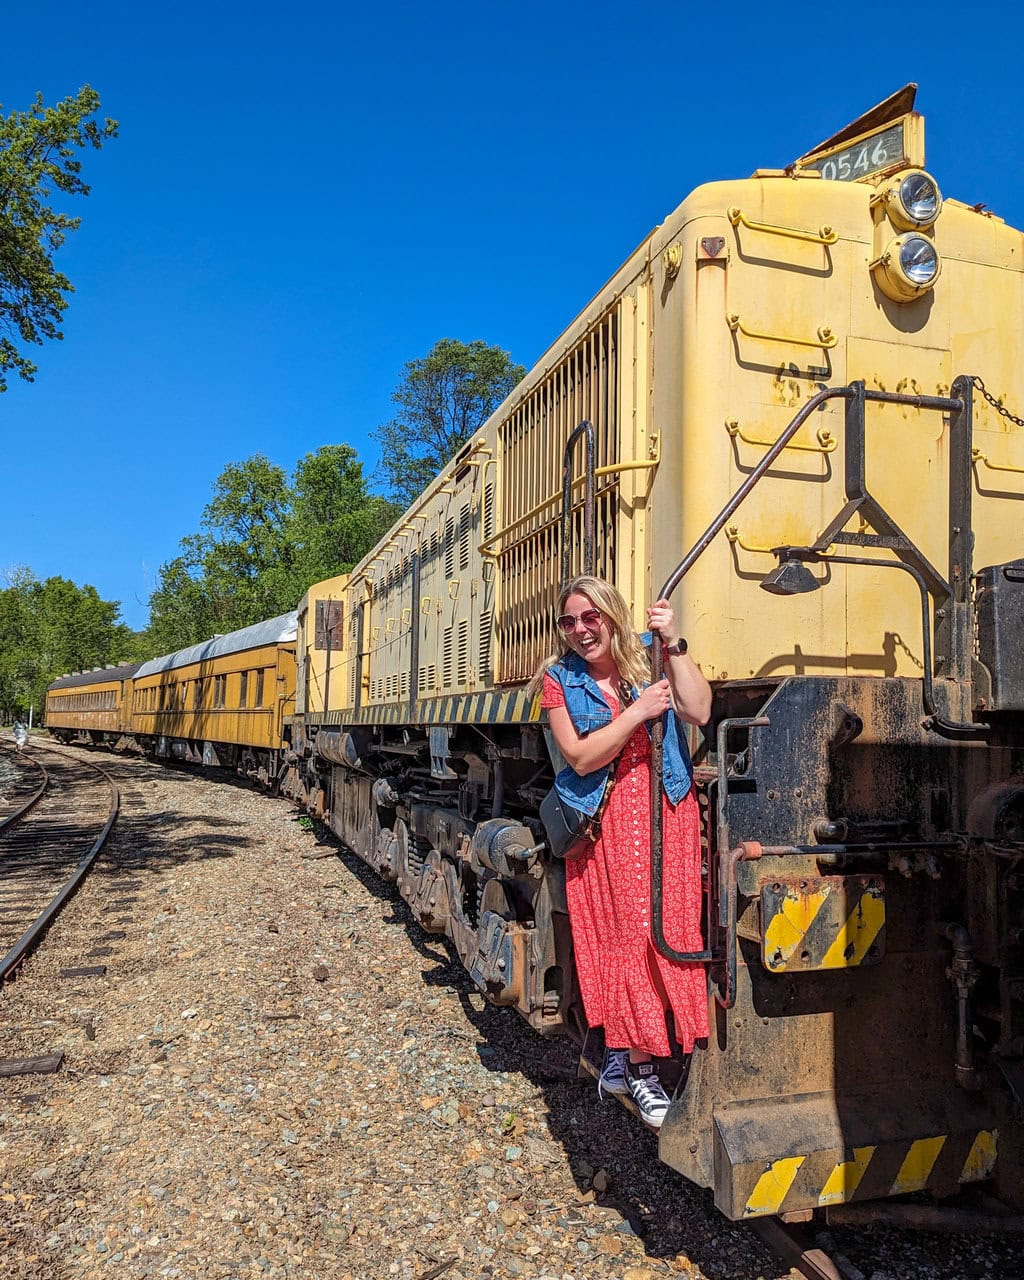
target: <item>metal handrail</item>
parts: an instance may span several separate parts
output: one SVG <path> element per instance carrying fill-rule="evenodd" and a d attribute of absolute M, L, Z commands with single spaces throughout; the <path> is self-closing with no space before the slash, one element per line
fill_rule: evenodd
<path fill-rule="evenodd" d="M 965 400 L 955 397 L 935 397 L 867 390 L 862 384 L 822 389 L 805 403 L 761 460 L 696 541 L 665 582 L 656 599 L 668 598 L 779 456 L 802 425 L 820 406 L 832 399 L 852 400 L 856 398 L 953 413 L 965 410 Z M 665 938 L 662 888 L 663 870 L 663 828 L 661 803 L 664 729 L 660 717 L 651 724 L 650 831 L 652 935 L 657 951 L 668 959 L 692 963 L 699 954 L 680 952 L 670 946 Z M 951 724 L 930 711 L 931 726 L 948 731 L 969 732 L 981 726 Z M 663 678 L 664 664 L 660 646 L 651 645 L 652 683 Z M 924 608 L 927 613 L 927 589 L 920 573 L 901 561 L 890 562 L 907 569 L 918 582 L 924 597 Z M 929 678 L 924 685 L 923 701 L 933 703 Z M 925 645 L 930 655 L 930 627 L 925 627 Z M 731 996 L 727 974 L 725 998 Z M 852 558 L 845 558 L 848 563 L 859 563 Z M 700 952 L 699 961 L 707 962 Z M 720 912 L 729 906 L 720 904 Z"/>
<path fill-rule="evenodd" d="M 485 556 L 496 558 L 563 518 L 565 499 L 564 484 L 561 490 L 551 494 L 479 544 L 478 551 Z M 595 480 L 633 470 L 652 470 L 657 468 L 661 461 L 661 432 L 651 433 L 652 457 L 646 459 L 620 460 L 592 469 Z M 537 517 L 561 498 L 563 511 L 543 523 L 539 528 L 530 530 L 516 542 L 502 547 L 501 551 L 492 550 L 493 544 L 504 538 L 522 525 Z M 571 488 L 574 489 L 587 481 L 584 475 L 571 478 Z"/>
<path fill-rule="evenodd" d="M 823 225 L 817 232 L 765 223 L 753 220 L 743 213 L 739 207 L 733 206 L 726 213 L 731 224 L 735 227 L 742 224 L 747 229 L 829 246 L 836 244 L 840 236 L 831 226 Z"/>
<path fill-rule="evenodd" d="M 595 430 L 591 422 L 583 420 L 570 433 L 563 455 L 563 473 L 561 539 L 561 586 L 569 582 L 571 558 L 570 538 L 572 509 L 572 452 L 577 439 L 582 435 L 585 443 L 584 495 L 583 517 L 584 521 L 584 542 L 583 569 L 585 574 L 593 574 L 596 531 L 596 492 L 595 463 L 596 445 Z"/>

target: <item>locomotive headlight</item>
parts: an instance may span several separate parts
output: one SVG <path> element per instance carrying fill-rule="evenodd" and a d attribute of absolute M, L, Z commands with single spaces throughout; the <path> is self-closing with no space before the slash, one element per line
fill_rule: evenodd
<path fill-rule="evenodd" d="M 916 235 L 903 236 L 899 245 L 899 267 L 913 285 L 920 289 L 931 287 L 939 274 L 939 259 L 933 243 L 924 237 Z"/>
<path fill-rule="evenodd" d="M 924 170 L 913 170 L 893 180 L 883 193 L 883 198 L 887 215 L 897 230 L 908 231 L 929 227 L 937 220 L 942 208 L 942 197 L 935 180 Z"/>
<path fill-rule="evenodd" d="M 933 287 L 940 273 L 940 258 L 932 241 L 924 236 L 916 233 L 906 233 L 891 240 L 884 252 L 870 267 L 879 288 L 889 297 L 897 301 L 909 301 L 922 295 Z"/>

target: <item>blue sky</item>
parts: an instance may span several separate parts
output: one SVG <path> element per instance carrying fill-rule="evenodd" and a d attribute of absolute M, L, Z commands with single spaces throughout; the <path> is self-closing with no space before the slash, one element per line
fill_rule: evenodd
<path fill-rule="evenodd" d="M 93 8 L 58 0 L 46 6 L 6 6 L 0 52 L 2 110 L 25 109 L 38 90 L 49 103 L 91 83 L 121 127 L 121 138 L 85 158 L 92 194 L 73 209 L 84 221 L 57 258 L 75 285 L 62 341 L 37 350 L 35 383 L 14 382 L 1 400 L 0 570 L 26 564 L 40 577 L 61 574 L 122 602 L 124 621 L 141 627 L 160 565 L 197 524 L 221 467 L 260 450 L 289 471 L 304 453 L 328 443 L 350 442 L 372 470 L 378 458 L 368 432 L 392 415 L 390 397 L 405 361 L 423 355 L 440 336 L 497 343 L 529 367 L 646 233 L 699 183 L 785 164 L 911 79 L 927 124 L 928 165 L 946 194 L 986 205 L 1023 227 L 1021 9 L 997 3 L 846 6 L 842 17 L 817 7 L 672 3 L 388 3 L 370 5 L 179 0 L 174 7 L 112 1 Z"/>

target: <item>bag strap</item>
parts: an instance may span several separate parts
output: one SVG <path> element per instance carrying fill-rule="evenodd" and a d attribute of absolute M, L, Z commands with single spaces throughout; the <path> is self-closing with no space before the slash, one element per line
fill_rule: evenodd
<path fill-rule="evenodd" d="M 620 751 L 610 763 L 609 768 L 609 773 L 602 796 L 597 809 L 587 825 L 587 834 L 591 842 L 596 842 L 600 834 L 602 817 L 616 783 L 617 779 L 617 769 L 625 751 L 625 743 Z M 634 700 L 632 694 L 632 688 L 622 679 L 619 683 L 619 691 L 620 711 Z"/>

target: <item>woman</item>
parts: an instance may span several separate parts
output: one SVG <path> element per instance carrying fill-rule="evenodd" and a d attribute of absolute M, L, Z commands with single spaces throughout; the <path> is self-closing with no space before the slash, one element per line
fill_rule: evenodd
<path fill-rule="evenodd" d="M 669 962 L 654 949 L 650 934 L 650 721 L 664 717 L 663 808 L 663 896 L 666 937 L 677 950 L 701 951 L 701 866 L 698 810 L 692 788 L 690 758 L 678 720 L 704 725 L 710 717 L 711 690 L 678 634 L 672 606 L 662 598 L 646 611 L 651 632 L 660 637 L 666 677 L 652 685 L 649 649 L 653 635 L 634 632 L 627 604 L 614 586 L 587 575 L 571 581 L 560 594 L 556 618 L 564 652 L 544 663 L 537 675 L 554 738 L 567 764 L 555 781 L 560 798 L 591 815 L 600 810 L 601 832 L 596 842 L 566 864 L 566 888 L 579 983 L 589 1025 L 604 1027 L 606 1050 L 598 1090 L 631 1095 L 646 1123 L 659 1128 L 670 1103 L 651 1058 L 671 1055 L 664 1013 L 671 1008 L 677 1038 L 687 1054 L 708 1031 L 707 986 L 703 965 Z"/>

